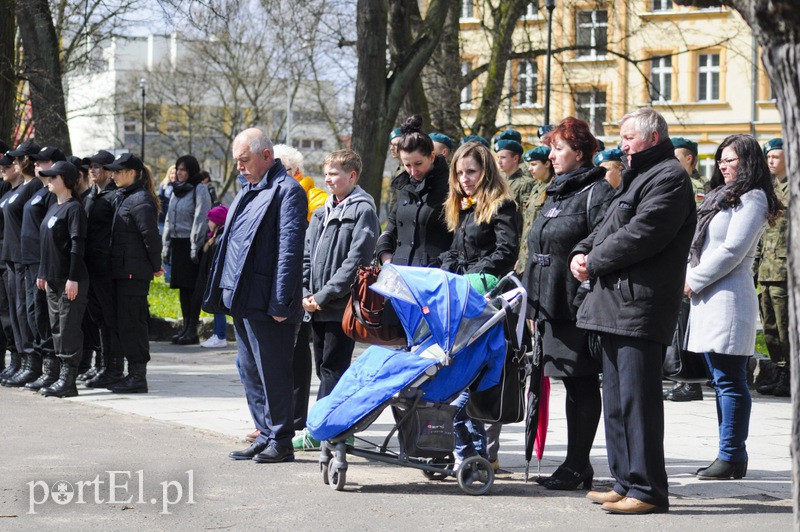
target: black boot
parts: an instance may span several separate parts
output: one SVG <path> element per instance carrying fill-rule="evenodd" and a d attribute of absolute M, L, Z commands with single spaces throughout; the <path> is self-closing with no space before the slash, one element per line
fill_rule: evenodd
<path fill-rule="evenodd" d="M 92 379 L 85 382 L 86 388 L 106 388 L 123 380 L 124 376 L 123 372 L 124 368 L 124 359 L 120 357 L 106 355 L 104 358 L 104 368 L 99 372 L 97 376 Z"/>
<path fill-rule="evenodd" d="M 20 363 L 18 368 L 16 372 L 4 380 L 2 383 L 3 386 L 12 387 L 11 383 L 16 381 L 24 373 L 28 371 L 29 363 L 29 355 L 22 354 L 24 355 L 20 355 Z"/>
<path fill-rule="evenodd" d="M 773 395 L 777 397 L 791 397 L 791 375 L 789 366 L 778 367 L 779 376 L 777 383 L 773 390 Z"/>
<path fill-rule="evenodd" d="M 182 326 L 180 332 L 179 332 L 171 337 L 171 343 L 178 343 L 178 340 L 186 334 L 189 329 L 189 321 L 184 317 Z"/>
<path fill-rule="evenodd" d="M 781 367 L 776 367 L 775 370 L 774 377 L 772 380 L 760 385 L 755 388 L 757 392 L 762 395 L 774 395 L 774 389 L 778 384 L 781 378 Z"/>
<path fill-rule="evenodd" d="M 114 393 L 148 393 L 146 377 L 146 363 L 129 363 L 129 368 L 128 375 L 121 381 L 115 384 L 108 386 L 109 390 Z"/>
<path fill-rule="evenodd" d="M 92 370 L 92 364 L 91 366 L 93 351 L 94 350 L 85 348 L 82 351 L 82 355 L 77 370 L 78 374 L 76 378 L 77 381 L 82 382 L 94 376 L 94 374 L 87 376 L 87 373 Z"/>
<path fill-rule="evenodd" d="M 22 357 L 16 352 L 11 352 L 10 357 L 9 365 L 0 373 L 0 384 L 2 384 L 8 379 L 16 373 L 20 369 L 22 361 Z"/>
<path fill-rule="evenodd" d="M 78 391 L 76 385 L 77 368 L 63 363 L 61 366 L 58 380 L 50 386 L 41 389 L 40 393 L 45 396 L 62 397 L 73 397 L 78 395 Z"/>
<path fill-rule="evenodd" d="M 42 365 L 42 375 L 37 380 L 25 384 L 25 388 L 36 392 L 42 388 L 48 387 L 55 383 L 59 378 L 60 372 L 60 362 L 56 356 L 48 356 L 44 358 Z"/>
<path fill-rule="evenodd" d="M 26 355 L 27 362 L 27 366 L 25 370 L 16 374 L 13 378 L 7 381 L 3 385 L 10 387 L 21 387 L 30 382 L 37 380 L 42 375 L 42 358 L 37 354 Z"/>

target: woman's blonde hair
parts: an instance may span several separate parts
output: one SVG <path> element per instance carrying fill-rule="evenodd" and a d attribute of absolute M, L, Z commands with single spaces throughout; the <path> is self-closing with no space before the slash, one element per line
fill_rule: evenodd
<path fill-rule="evenodd" d="M 163 179 L 161 183 L 160 182 L 160 187 L 164 187 L 170 184 L 170 182 L 169 177 L 172 172 L 176 170 L 176 166 L 175 165 L 171 165 L 167 170 Z"/>
<path fill-rule="evenodd" d="M 491 152 L 483 144 L 476 142 L 469 142 L 459 147 L 454 155 L 450 166 L 449 181 L 449 191 L 444 210 L 445 220 L 450 231 L 455 231 L 459 223 L 459 216 L 462 206 L 462 201 L 466 196 L 458 180 L 457 168 L 460 161 L 468 156 L 474 159 L 481 168 L 482 174 L 476 186 L 476 192 L 472 197 L 475 201 L 475 218 L 478 223 L 489 223 L 497 213 L 501 204 L 508 200 L 513 200 L 510 194 L 508 184 L 501 174 L 498 166 Z"/>

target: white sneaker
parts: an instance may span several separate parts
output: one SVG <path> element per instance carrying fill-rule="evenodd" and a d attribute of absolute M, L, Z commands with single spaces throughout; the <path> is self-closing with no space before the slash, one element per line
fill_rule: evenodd
<path fill-rule="evenodd" d="M 227 343 L 226 339 L 219 338 L 213 335 L 207 339 L 207 340 L 200 344 L 202 348 L 222 348 L 227 347 Z"/>

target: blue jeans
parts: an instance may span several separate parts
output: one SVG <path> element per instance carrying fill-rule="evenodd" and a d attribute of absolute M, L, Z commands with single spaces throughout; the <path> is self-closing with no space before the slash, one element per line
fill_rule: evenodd
<path fill-rule="evenodd" d="M 713 386 L 716 392 L 716 404 L 719 429 L 719 447 L 718 458 L 730 462 L 741 462 L 747 459 L 746 442 L 748 435 L 752 400 L 747 384 L 747 372 L 749 357 L 710 353 L 706 353 L 705 357 L 711 373 Z"/>
<path fill-rule="evenodd" d="M 454 417 L 454 429 L 456 442 L 455 449 L 455 459 L 461 461 L 472 456 L 479 455 L 485 458 L 487 457 L 486 451 L 487 445 L 485 428 L 483 422 L 470 418 L 466 412 L 466 406 L 469 400 L 469 391 L 465 389 L 451 404 L 452 406 L 459 407 Z"/>
<path fill-rule="evenodd" d="M 214 314 L 214 334 L 217 338 L 222 339 L 226 339 L 227 331 L 226 314 Z"/>

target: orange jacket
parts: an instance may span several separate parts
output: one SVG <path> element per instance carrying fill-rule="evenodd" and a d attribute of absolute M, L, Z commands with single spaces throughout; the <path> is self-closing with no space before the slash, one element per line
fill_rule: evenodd
<path fill-rule="evenodd" d="M 307 193 L 308 201 L 308 221 L 310 221 L 314 211 L 319 207 L 323 205 L 328 197 L 328 194 L 321 189 L 315 187 L 313 178 L 306 176 L 304 176 L 299 179 L 296 178 Z"/>

